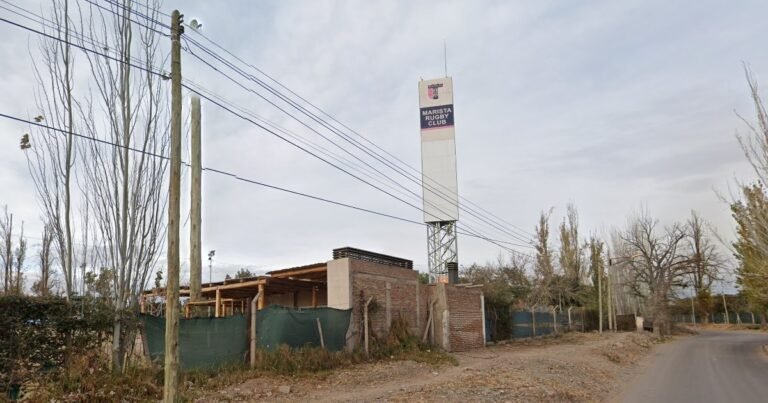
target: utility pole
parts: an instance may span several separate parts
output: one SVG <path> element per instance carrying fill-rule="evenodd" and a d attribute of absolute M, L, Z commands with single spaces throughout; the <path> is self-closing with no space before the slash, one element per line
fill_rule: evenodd
<path fill-rule="evenodd" d="M 197 301 L 201 299 L 201 284 L 202 268 L 201 245 L 201 175 L 202 171 L 201 160 L 201 112 L 200 97 L 196 95 L 192 95 L 191 100 L 191 208 L 190 219 L 191 223 L 190 230 L 190 297 L 191 301 Z"/>
<path fill-rule="evenodd" d="M 163 399 L 164 403 L 174 403 L 178 400 L 179 362 L 179 276 L 180 198 L 181 148 L 181 119 L 182 113 L 181 90 L 181 65 L 180 36 L 183 32 L 181 13 L 177 10 L 173 10 L 171 17 L 171 124 L 171 154 L 169 187 L 167 264 L 166 309 L 164 388 Z"/>
<path fill-rule="evenodd" d="M 602 289 L 602 280 L 603 274 L 602 263 L 597 267 L 599 267 L 598 280 L 598 289 L 599 323 L 599 333 L 602 334 L 603 330 L 603 312 Z"/>
<path fill-rule="evenodd" d="M 608 282 L 607 287 L 607 293 L 608 315 L 608 328 L 612 331 L 614 326 L 613 322 L 612 303 L 612 292 L 611 287 L 612 289 L 611 274 L 612 260 L 609 256 L 609 261 L 607 277 Z"/>

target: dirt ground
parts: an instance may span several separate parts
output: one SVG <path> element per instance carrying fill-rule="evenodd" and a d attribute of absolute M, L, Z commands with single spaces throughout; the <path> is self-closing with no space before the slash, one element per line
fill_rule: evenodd
<path fill-rule="evenodd" d="M 196 402 L 231 401 L 257 402 L 262 401 L 390 401 L 398 402 L 431 401 L 601 401 L 609 396 L 617 383 L 621 383 L 632 374 L 632 369 L 652 348 L 655 340 L 648 334 L 626 333 L 583 334 L 572 333 L 557 337 L 513 342 L 464 353 L 455 353 L 459 365 L 448 364 L 436 367 L 411 361 L 393 361 L 359 365 L 337 370 L 327 374 L 290 377 L 264 376 L 248 380 L 195 400 Z"/>

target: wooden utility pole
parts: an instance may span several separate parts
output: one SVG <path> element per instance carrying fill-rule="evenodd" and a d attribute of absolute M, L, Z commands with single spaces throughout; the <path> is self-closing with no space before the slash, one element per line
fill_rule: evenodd
<path fill-rule="evenodd" d="M 608 324 L 609 330 L 613 331 L 613 326 L 612 297 L 612 284 L 611 273 L 612 261 L 609 257 L 609 262 L 607 276 L 608 283 L 607 284 L 607 290 Z"/>
<path fill-rule="evenodd" d="M 166 308 L 164 392 L 162 400 L 166 403 L 175 403 L 178 399 L 179 363 L 179 276 L 180 202 L 181 144 L 181 119 L 182 113 L 180 36 L 183 31 L 181 24 L 182 17 L 178 10 L 173 10 L 171 17 L 171 38 L 172 42 L 171 55 L 171 148 L 169 191 L 167 249 L 167 267 Z"/>
<path fill-rule="evenodd" d="M 598 293 L 599 329 L 599 333 L 602 334 L 603 330 L 603 309 L 602 286 L 602 279 L 603 275 L 602 264 L 599 265 L 598 282 Z"/>
<path fill-rule="evenodd" d="M 191 223 L 190 230 L 190 297 L 191 301 L 197 301 L 201 299 L 201 285 L 202 267 L 201 244 L 201 176 L 202 172 L 201 157 L 201 112 L 200 97 L 196 95 L 192 95 L 191 100 L 191 208 L 190 219 Z"/>

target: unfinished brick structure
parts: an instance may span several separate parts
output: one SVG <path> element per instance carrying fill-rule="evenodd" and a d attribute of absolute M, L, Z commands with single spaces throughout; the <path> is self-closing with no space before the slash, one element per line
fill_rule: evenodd
<path fill-rule="evenodd" d="M 448 351 L 463 351 L 484 346 L 484 316 L 481 289 L 449 284 L 425 285 L 418 282 L 418 272 L 405 268 L 353 258 L 333 259 L 327 263 L 328 307 L 353 310 L 347 340 L 347 348 L 352 349 L 360 346 L 363 341 L 365 302 L 372 298 L 369 308 L 369 332 L 372 338 L 385 339 L 394 320 L 401 318 L 407 322 L 411 334 L 421 337 L 424 333 L 431 334 L 433 342 Z M 433 321 L 429 321 L 430 307 L 434 315 Z M 425 330 L 429 324 L 430 331 Z"/>

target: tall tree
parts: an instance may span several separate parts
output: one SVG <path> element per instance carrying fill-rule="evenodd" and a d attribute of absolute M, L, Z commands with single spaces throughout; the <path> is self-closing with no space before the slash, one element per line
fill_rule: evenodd
<path fill-rule="evenodd" d="M 584 277 L 583 268 L 583 247 L 579 240 L 578 223 L 578 213 L 574 204 L 568 204 L 566 216 L 560 226 L 560 247 L 559 262 L 563 272 L 563 276 L 558 288 L 559 292 L 569 305 L 582 305 L 585 294 L 583 284 Z"/>
<path fill-rule="evenodd" d="M 22 220 L 17 246 L 14 252 L 14 256 L 16 271 L 14 285 L 14 293 L 17 295 L 23 295 L 24 279 L 24 275 L 23 271 L 27 252 L 27 241 L 24 235 L 24 223 Z"/>
<path fill-rule="evenodd" d="M 603 308 L 605 305 L 605 294 L 607 282 L 605 275 L 604 243 L 595 236 L 591 236 L 588 244 L 589 252 L 589 269 L 592 279 L 594 294 L 593 298 L 598 308 L 599 322 L 599 330 L 602 334 L 603 326 Z"/>
<path fill-rule="evenodd" d="M 53 258 L 51 248 L 53 240 L 53 235 L 49 225 L 44 225 L 40 247 L 38 252 L 39 270 L 39 279 L 32 285 L 32 291 L 39 296 L 46 297 L 50 295 L 53 286 L 51 269 L 53 264 Z"/>
<path fill-rule="evenodd" d="M 3 215 L 0 219 L 0 240 L 2 244 L 0 247 L 0 260 L 2 260 L 3 266 L 4 281 L 3 282 L 3 291 L 7 294 L 11 292 L 14 284 L 13 279 L 14 256 L 13 253 L 13 215 L 8 213 L 7 204 L 3 209 Z"/>
<path fill-rule="evenodd" d="M 24 147 L 30 173 L 43 211 L 44 221 L 51 226 L 56 252 L 63 276 L 66 298 L 70 297 L 74 291 L 73 236 L 74 231 L 72 214 L 74 197 L 72 193 L 75 174 L 76 148 L 74 138 L 76 122 L 74 92 L 74 59 L 71 49 L 71 27 L 72 21 L 69 0 L 52 0 L 47 18 L 51 23 L 42 28 L 50 36 L 41 40 L 39 44 L 40 57 L 32 59 L 36 85 L 35 99 L 40 115 L 34 119 L 38 122 L 45 122 L 50 128 L 62 128 L 66 131 L 63 136 L 56 130 L 39 127 L 33 136 L 30 147 Z"/>
<path fill-rule="evenodd" d="M 711 288 L 714 281 L 719 279 L 720 272 L 724 270 L 725 262 L 717 250 L 708 232 L 708 225 L 697 212 L 692 211 L 691 216 L 687 222 L 688 244 L 691 262 L 691 281 L 696 302 L 696 314 L 701 318 L 707 319 L 711 311 Z"/>
<path fill-rule="evenodd" d="M 642 297 L 646 302 L 647 315 L 654 321 L 654 331 L 667 336 L 671 331 L 671 324 L 669 310 L 669 300 L 674 286 L 681 284 L 684 276 L 690 273 L 690 259 L 685 247 L 685 241 L 688 235 L 683 225 L 676 223 L 660 231 L 657 221 L 646 212 L 642 212 L 638 217 L 631 221 L 627 228 L 621 234 L 621 250 L 617 251 L 622 258 L 631 278 L 630 286 L 634 292 Z"/>
<path fill-rule="evenodd" d="M 532 291 L 529 295 L 529 305 L 533 306 L 541 304 L 551 304 L 555 296 L 553 290 L 556 279 L 552 253 L 550 248 L 549 239 L 550 230 L 549 224 L 550 213 L 541 212 L 539 222 L 535 229 L 535 246 L 536 253 L 534 267 L 534 274 Z"/>
<path fill-rule="evenodd" d="M 732 215 L 737 225 L 736 231 L 737 239 L 733 244 L 734 254 L 738 263 L 736 271 L 737 280 L 749 304 L 760 313 L 761 323 L 766 324 L 766 311 L 768 311 L 768 255 L 760 245 L 768 244 L 768 227 L 763 225 L 768 222 L 768 197 L 762 183 L 742 187 L 742 200 L 732 203 L 731 207 Z"/>
<path fill-rule="evenodd" d="M 157 70 L 164 62 L 159 49 L 160 29 L 157 25 L 158 1 L 146 1 L 147 5 L 126 1 L 107 5 L 103 9 L 92 4 L 81 19 L 81 30 L 102 43 L 110 43 L 118 61 L 105 59 L 97 55 L 88 54 L 87 60 L 92 74 L 92 84 L 96 91 L 94 96 L 83 101 L 82 119 L 85 130 L 90 136 L 105 139 L 122 147 L 118 148 L 95 142 L 88 143 L 81 153 L 89 206 L 96 233 L 97 254 L 105 273 L 112 274 L 111 289 L 116 318 L 113 329 L 112 362 L 114 371 L 122 370 L 128 344 L 134 341 L 132 327 L 125 327 L 126 313 L 138 311 L 138 294 L 148 285 L 153 269 L 162 253 L 166 224 L 165 217 L 167 194 L 166 177 L 167 161 L 151 155 L 168 155 L 168 106 L 164 82 L 150 71 L 139 69 L 133 66 L 147 66 L 149 70 Z M 135 9 L 150 18 L 141 18 L 141 25 L 131 20 Z"/>

